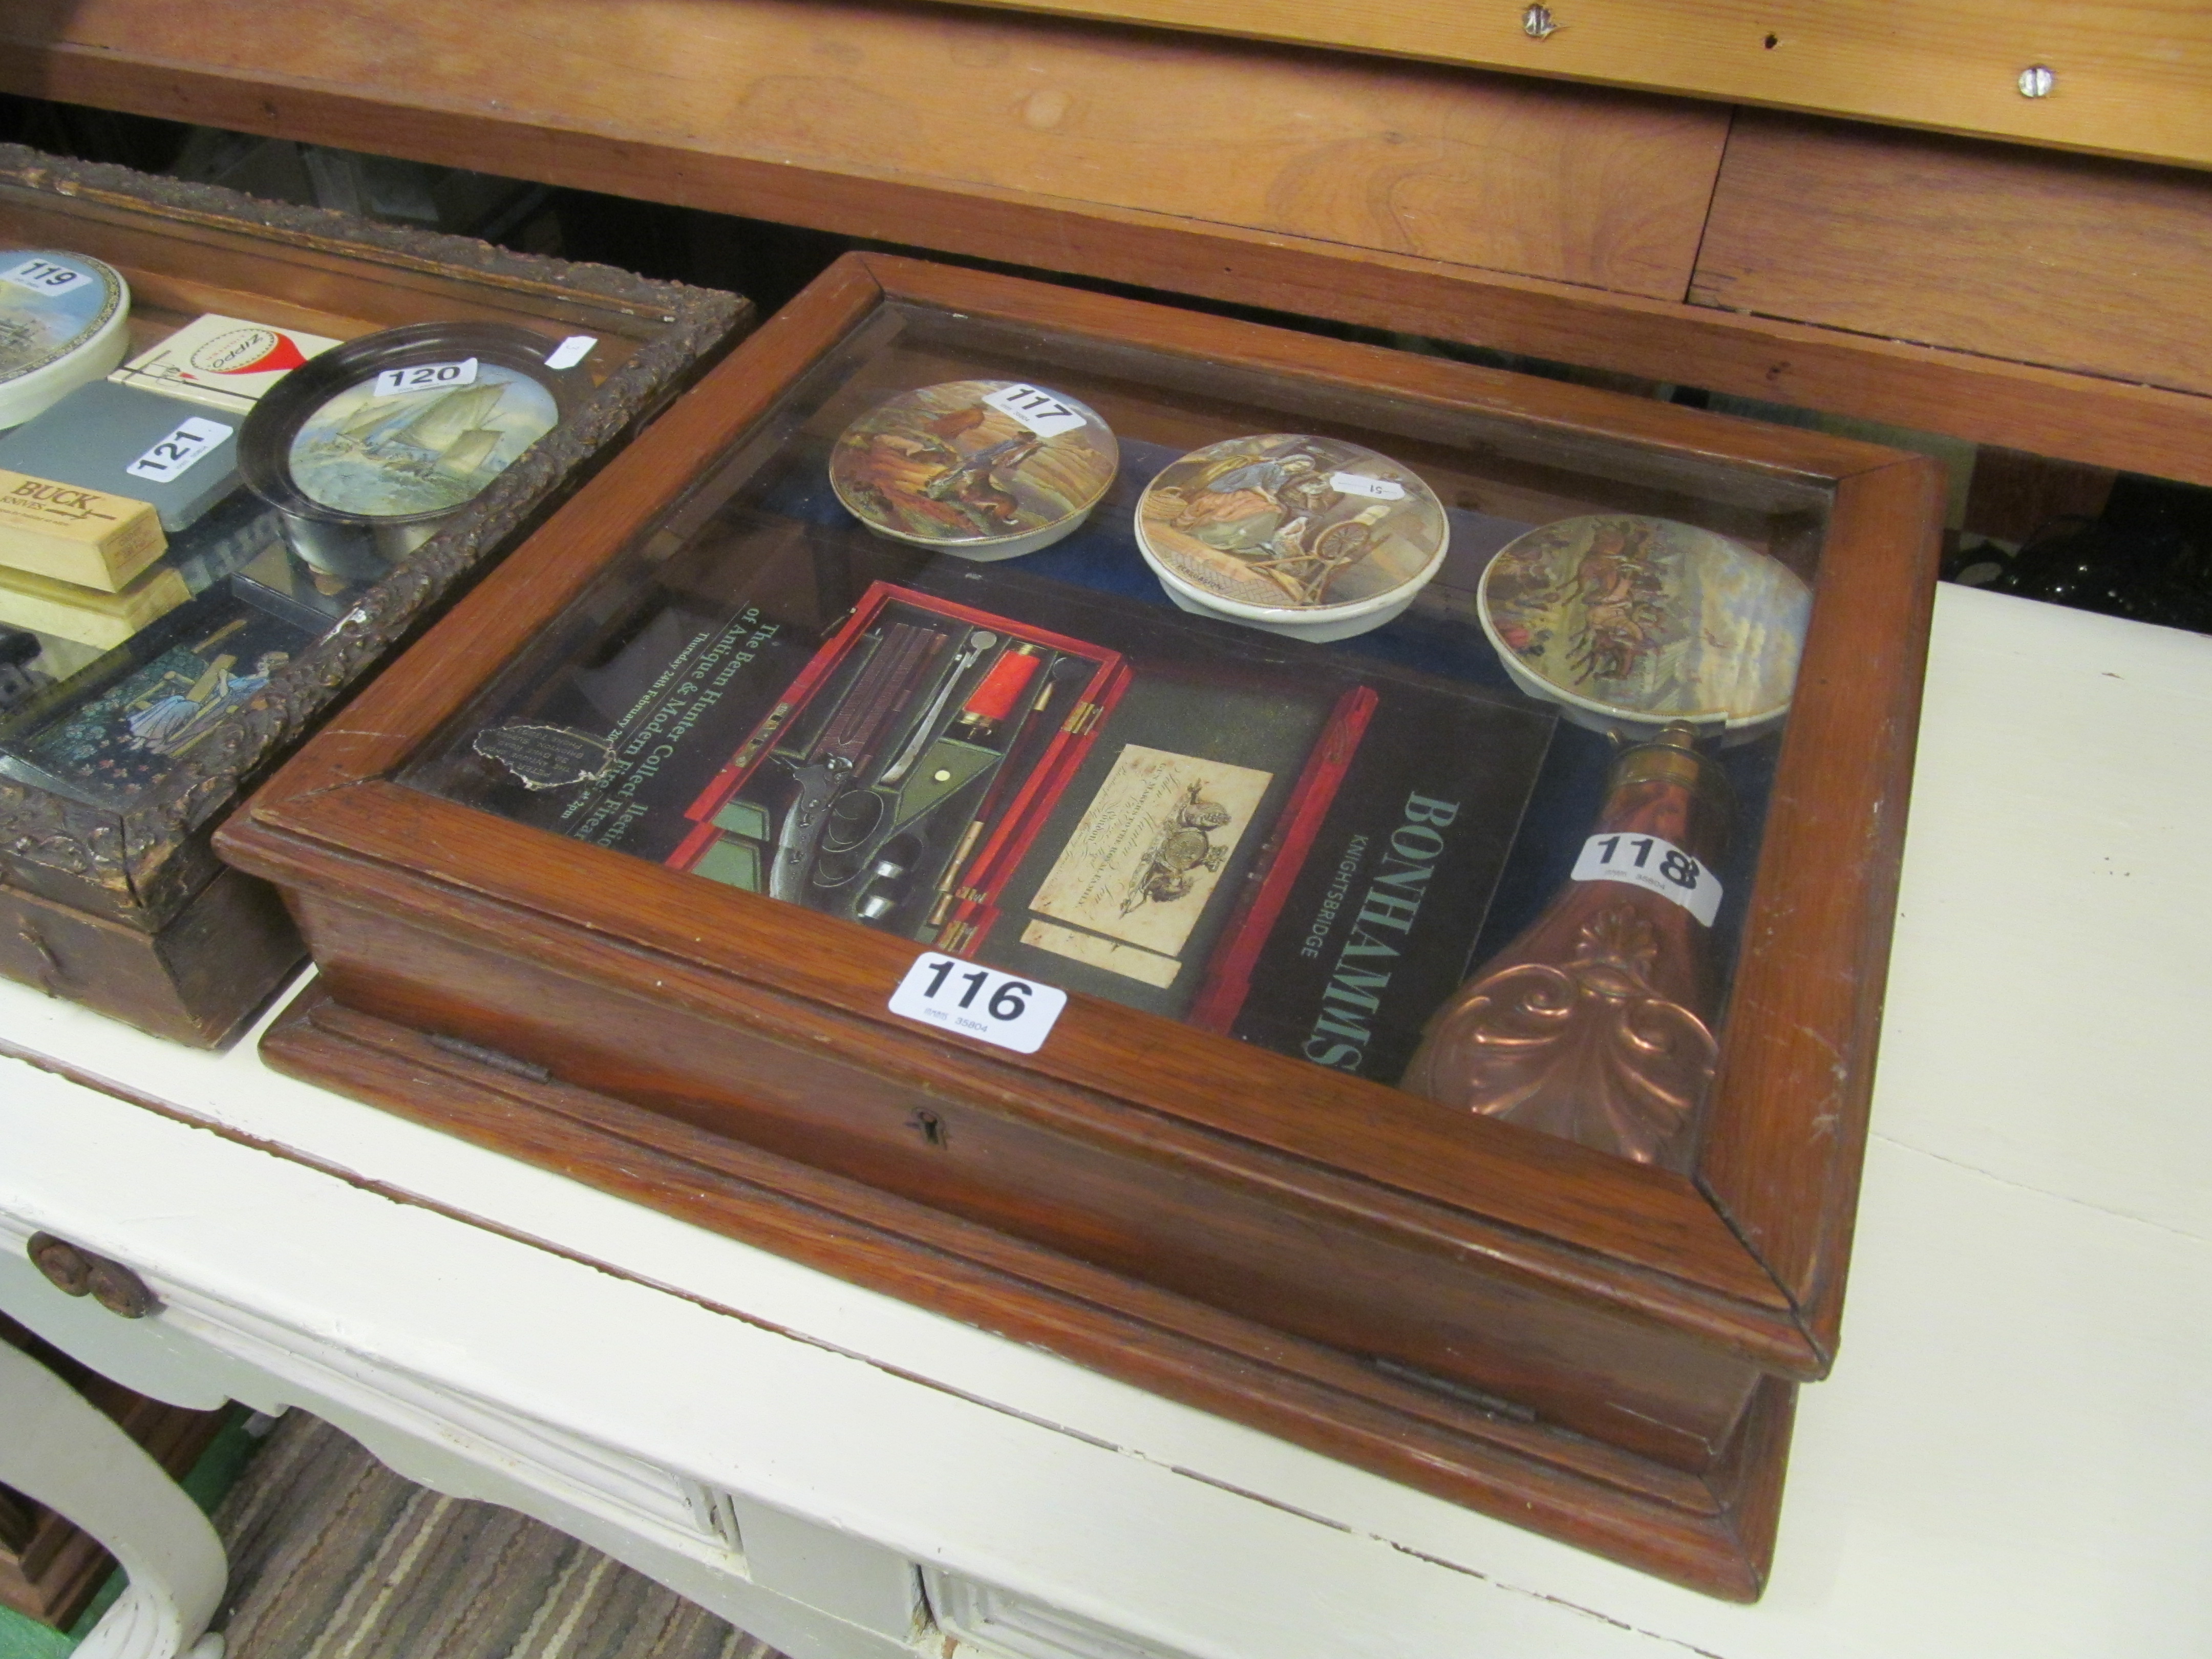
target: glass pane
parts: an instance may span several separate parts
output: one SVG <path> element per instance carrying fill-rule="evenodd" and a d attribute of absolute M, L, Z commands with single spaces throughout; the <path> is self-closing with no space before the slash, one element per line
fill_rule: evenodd
<path fill-rule="evenodd" d="M 522 822 L 1375 1080 L 1674 1166 L 1688 1161 L 1765 815 L 1782 706 L 1733 730 L 1706 704 L 1654 744 L 1685 685 L 1732 663 L 1731 605 L 1789 667 L 1826 530 L 1826 492 L 1724 463 L 1136 347 L 916 308 L 889 307 L 854 333 L 416 758 L 403 781 Z M 1144 520 L 1159 550 L 1180 535 L 1238 580 L 1267 580 L 1318 617 L 1385 557 L 1419 564 L 1420 532 L 1405 516 L 1432 491 L 1449 550 L 1400 615 L 1349 637 L 1316 642 L 1176 608 L 1138 544 L 1139 499 L 1158 480 Z M 1039 466 L 1046 428 L 1079 416 L 1111 427 L 1120 470 L 1081 526 L 1042 548 L 988 562 L 873 533 L 846 503 L 975 540 L 1027 531 L 1081 500 L 1081 464 Z M 895 393 L 971 381 L 1031 391 L 955 392 L 853 439 L 832 482 L 841 434 Z M 1490 599 L 1518 665 L 1510 673 L 1480 621 L 1485 568 L 1516 544 L 1519 586 Z M 1597 730 L 1606 697 L 1645 708 L 1628 744 Z M 1577 707 L 1524 690 L 1547 650 Z M 1171 473 L 1188 451 L 1247 440 Z M 1549 551 L 1521 538 L 1565 525 Z"/>

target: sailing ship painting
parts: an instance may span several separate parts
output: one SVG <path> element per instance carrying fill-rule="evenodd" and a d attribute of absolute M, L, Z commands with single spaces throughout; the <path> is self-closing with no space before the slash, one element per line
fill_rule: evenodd
<path fill-rule="evenodd" d="M 311 499 L 329 508 L 374 516 L 400 516 L 448 511 L 469 501 L 557 422 L 557 412 L 550 393 L 532 379 L 485 362 L 471 386 L 378 396 L 374 379 L 331 398 L 303 424 L 290 447 L 290 464 L 295 484 Z"/>

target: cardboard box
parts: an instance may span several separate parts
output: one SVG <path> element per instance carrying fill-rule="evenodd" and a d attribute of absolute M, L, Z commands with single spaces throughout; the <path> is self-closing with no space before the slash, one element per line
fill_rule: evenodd
<path fill-rule="evenodd" d="M 28 474 L 0 470 L 0 567 L 111 592 L 125 588 L 166 550 L 167 540 L 155 508 L 147 501 Z"/>
<path fill-rule="evenodd" d="M 173 534 L 190 527 L 199 517 L 239 487 L 237 435 L 241 416 L 216 415 L 174 398 L 99 380 L 79 388 L 37 417 L 0 440 L 0 467 L 146 501 L 158 513 L 162 528 Z"/>
<path fill-rule="evenodd" d="M 223 314 L 204 314 L 107 376 L 109 381 L 184 399 L 240 414 L 246 412 L 290 370 L 338 343 L 335 338 L 298 330 L 281 329 Z"/>
<path fill-rule="evenodd" d="M 120 591 L 106 592 L 21 570 L 0 569 L 0 622 L 88 646 L 108 648 L 123 644 L 142 629 L 186 602 L 192 595 L 183 576 L 173 568 L 163 567 L 149 571 Z"/>

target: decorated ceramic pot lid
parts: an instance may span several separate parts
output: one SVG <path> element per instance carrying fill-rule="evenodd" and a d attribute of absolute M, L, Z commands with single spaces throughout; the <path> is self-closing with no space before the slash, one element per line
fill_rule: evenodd
<path fill-rule="evenodd" d="M 850 425 L 839 439 L 830 462 L 830 478 L 840 501 L 870 530 L 894 539 L 976 556 L 1009 556 L 1050 544 L 1076 529 L 1111 485 L 1120 461 L 1117 442 L 1103 419 L 1083 403 L 1046 388 L 999 380 L 969 380 L 927 386 L 890 396 Z"/>
<path fill-rule="evenodd" d="M 1811 605 L 1807 584 L 1782 562 L 1729 538 L 1680 522 L 1642 515 L 1604 514 L 1564 519 L 1526 532 L 1500 550 L 1484 572 L 1480 593 L 1481 621 L 1506 667 L 1524 689 L 1598 718 L 1589 722 L 1722 721 L 1731 730 L 1771 724 L 1788 710 Z"/>
<path fill-rule="evenodd" d="M 240 476 L 256 495 L 281 512 L 288 540 L 312 564 L 347 576 L 374 574 L 373 565 L 427 538 L 438 524 L 483 491 L 590 390 L 581 370 L 551 366 L 562 346 L 533 331 L 504 324 L 441 323 L 410 325 L 358 337 L 323 352 L 287 373 L 247 415 L 240 434 Z"/>
<path fill-rule="evenodd" d="M 1403 605 L 1441 563 L 1448 544 L 1447 521 L 1440 501 L 1418 476 L 1386 456 L 1341 440 L 1279 433 L 1231 439 L 1192 452 L 1165 468 L 1146 489 L 1136 511 L 1137 534 L 1145 556 L 1171 589 L 1230 615 L 1245 617 L 1294 613 L 1314 619 Z"/>
<path fill-rule="evenodd" d="M 96 258 L 58 251 L 0 250 L 0 428 L 27 422 L 70 391 L 112 370 L 128 349 L 129 288 L 118 272 Z"/>
<path fill-rule="evenodd" d="M 313 395 L 292 404 L 296 418 L 283 422 L 281 465 L 295 489 L 316 507 L 368 518 L 408 518 L 449 513 L 469 501 L 559 421 L 551 377 L 538 362 L 512 361 L 513 343 L 481 326 L 443 328 L 392 352 L 385 334 L 348 343 L 317 359 Z M 543 348 L 533 335 L 524 349 Z"/>

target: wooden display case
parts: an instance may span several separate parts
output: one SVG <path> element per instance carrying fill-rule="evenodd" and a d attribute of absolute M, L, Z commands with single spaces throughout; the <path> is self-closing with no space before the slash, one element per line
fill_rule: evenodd
<path fill-rule="evenodd" d="M 11 148 L 0 149 L 0 242 L 74 250 L 107 260 L 131 285 L 131 356 L 208 311 L 343 339 L 410 322 L 495 321 L 518 325 L 552 340 L 592 336 L 586 368 L 596 389 L 578 409 L 394 571 L 352 598 L 349 609 L 204 741 L 125 798 L 76 799 L 26 775 L 0 775 L 0 971 L 167 1036 L 204 1046 L 225 1042 L 295 968 L 304 950 L 272 893 L 217 863 L 209 837 L 237 799 L 395 648 L 647 421 L 730 339 L 750 308 L 734 295 L 641 279 L 614 270 L 507 252 L 465 239 L 388 226 Z"/>
<path fill-rule="evenodd" d="M 913 261 L 849 255 L 703 381 L 273 780 L 220 835 L 223 857 L 282 887 L 322 974 L 264 1042 L 278 1066 L 1713 1594 L 1755 1597 L 1771 1557 L 1796 1384 L 1826 1374 L 1837 1345 L 1935 568 L 1941 479 L 1923 459 L 1588 390 Z M 950 1037 L 888 1008 L 918 940 L 669 866 L 668 848 L 623 842 L 621 812 L 560 822 L 492 765 L 495 730 L 566 731 L 531 750 L 547 800 L 585 776 L 649 794 L 629 725 L 671 676 L 623 701 L 633 652 L 665 634 L 669 671 L 770 656 L 769 619 L 818 641 L 888 583 L 1065 635 L 1132 629 L 1139 655 L 1200 654 L 1292 684 L 1414 684 L 1548 726 L 1549 710 L 1514 693 L 1469 614 L 1480 558 L 1444 570 L 1400 623 L 1332 647 L 1268 640 L 1224 622 L 1181 620 L 1136 564 L 1128 514 L 1162 459 L 1243 433 L 1311 431 L 1374 447 L 1418 471 L 1467 531 L 1601 512 L 1661 514 L 1748 542 L 1809 579 L 1814 597 L 1791 712 L 1782 732 L 1727 751 L 1741 809 L 1718 941 L 1729 988 L 1702 1137 L 1686 1174 L 1629 1162 L 1079 990 L 1033 1054 Z M 1122 440 L 1122 475 L 1079 536 L 1002 566 L 981 567 L 872 538 L 826 497 L 821 471 L 844 426 L 885 392 L 972 376 L 1042 384 L 1099 410 Z M 1587 830 L 1607 758 L 1605 739 L 1561 722 L 1551 730 L 1493 899 L 1463 945 L 1479 961 L 1543 905 Z M 721 718 L 697 700 L 636 730 L 677 741 Z M 738 775 L 780 714 L 705 757 Z M 601 739 L 558 699 L 580 684 L 614 712 Z M 728 789 L 676 793 L 714 823 Z"/>

